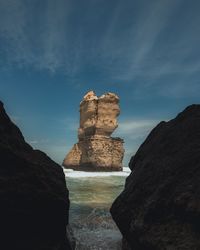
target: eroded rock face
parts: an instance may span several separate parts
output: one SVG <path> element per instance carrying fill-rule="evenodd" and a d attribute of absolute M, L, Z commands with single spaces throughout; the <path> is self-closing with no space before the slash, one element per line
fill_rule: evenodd
<path fill-rule="evenodd" d="M 63 166 L 67 168 L 71 168 L 76 170 L 95 171 L 118 171 L 122 170 L 122 161 L 124 153 L 123 144 L 123 140 L 119 138 L 112 138 L 111 135 L 118 125 L 117 122 L 117 117 L 120 113 L 119 104 L 119 100 L 118 96 L 112 93 L 107 93 L 103 95 L 98 98 L 93 91 L 89 91 L 84 97 L 80 104 L 80 126 L 78 130 L 78 134 L 79 142 L 73 146 L 72 150 L 69 152 L 63 162 Z"/>
<path fill-rule="evenodd" d="M 174 119 L 168 122 L 162 122 L 155 127 L 130 161 L 130 167 L 132 172 L 126 181 L 125 189 L 112 205 L 111 212 L 112 216 L 130 247 L 130 249 L 141 250 L 179 249 L 183 250 L 200 249 L 200 150 L 200 105 L 192 105 L 187 108 Z"/>
<path fill-rule="evenodd" d="M 26 143 L 18 127 L 14 125 L 4 110 L 3 103 L 0 101 L 0 205 L 0 227 L 1 249 L 18 250 L 42 250 L 46 249 L 51 250 L 64 250 L 71 249 L 70 243 L 66 234 L 66 227 L 68 223 L 69 202 L 64 173 L 61 167 L 50 159 L 46 154 L 38 150 L 34 150 L 31 146 Z"/>

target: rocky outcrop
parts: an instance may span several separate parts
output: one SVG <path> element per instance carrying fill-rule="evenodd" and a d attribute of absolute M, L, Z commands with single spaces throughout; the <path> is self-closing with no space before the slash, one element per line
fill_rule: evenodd
<path fill-rule="evenodd" d="M 78 136 L 79 142 L 73 146 L 72 150 L 69 152 L 63 162 L 63 166 L 66 168 L 71 168 L 75 170 L 92 171 L 118 171 L 122 170 L 122 161 L 124 153 L 123 144 L 123 140 L 119 138 L 112 138 L 111 135 L 118 125 L 117 122 L 117 117 L 120 112 L 119 104 L 119 100 L 118 96 L 112 93 L 108 93 L 101 96 L 97 97 L 93 91 L 89 91 L 84 97 L 80 104 L 80 126 L 78 130 Z"/>
<path fill-rule="evenodd" d="M 126 181 L 125 189 L 115 201 L 111 208 L 111 214 L 131 249 L 137 250 L 176 249 L 187 250 L 196 249 L 200 249 L 200 150 L 200 105 L 192 105 L 187 108 L 174 119 L 168 122 L 162 122 L 155 127 L 130 161 L 130 167 L 132 172 Z"/>
<path fill-rule="evenodd" d="M 1 249 L 8 250 L 6 249 L 35 250 L 64 250 L 71 249 L 70 243 L 66 234 L 66 227 L 68 223 L 68 215 L 69 205 L 68 192 L 65 181 L 65 177 L 61 167 L 50 159 L 46 154 L 38 150 L 33 150 L 31 146 L 26 143 L 18 127 L 14 125 L 4 110 L 3 103 L 0 101 L 0 205 L 0 227 Z"/>

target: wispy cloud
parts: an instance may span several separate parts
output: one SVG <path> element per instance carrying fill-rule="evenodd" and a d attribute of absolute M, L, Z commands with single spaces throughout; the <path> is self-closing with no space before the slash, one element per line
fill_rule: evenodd
<path fill-rule="evenodd" d="M 49 143 L 49 140 L 47 139 L 37 139 L 39 140 L 35 139 L 31 139 L 33 140 L 28 140 L 27 142 L 34 146 L 36 145 L 47 144 Z"/>
<path fill-rule="evenodd" d="M 166 97 L 176 98 L 176 99 L 184 97 L 182 96 L 192 97 L 197 96 L 200 91 L 200 81 L 195 79 L 196 80 L 193 80 L 192 86 L 188 83 L 192 80 L 188 78 L 190 77 L 185 78 L 189 81 L 183 81 L 183 79 L 182 78 L 174 84 L 173 83 L 171 84 L 166 85 L 161 88 L 158 86 L 157 90 L 159 94 L 160 95 Z"/>
<path fill-rule="evenodd" d="M 137 119 L 139 118 L 133 119 L 134 118 L 124 121 L 120 122 L 118 127 L 115 133 L 116 134 L 119 136 L 125 137 L 130 140 L 140 138 L 145 136 L 158 122 L 158 120 L 151 120 Z"/>
<path fill-rule="evenodd" d="M 200 68 L 199 51 L 200 38 L 198 25 L 200 20 L 198 9 L 199 5 L 196 1 L 187 6 L 187 1 L 176 0 L 132 1 L 83 1 L 59 0 L 42 1 L 38 0 L 33 1 L 17 0 L 0 0 L 0 63 L 1 67 L 25 67 L 30 66 L 38 70 L 47 70 L 54 73 L 62 71 L 67 75 L 76 78 L 80 74 L 92 76 L 97 74 L 110 80 L 126 83 L 131 82 L 137 93 L 142 92 L 150 85 L 159 86 L 157 93 L 161 95 L 166 91 L 163 79 L 173 75 L 174 79 L 173 85 L 179 87 L 186 77 L 198 73 Z M 184 95 L 185 91 L 179 91 Z"/>
<path fill-rule="evenodd" d="M 132 65 L 131 66 L 133 72 L 134 68 L 135 67 L 141 67 L 144 63 L 144 61 L 149 53 L 151 52 L 157 41 L 159 35 L 160 35 L 161 31 L 163 31 L 169 23 L 170 18 L 173 13 L 173 11 L 175 11 L 177 4 L 181 1 L 167 1 L 163 0 L 165 1 L 155 1 L 148 4 L 146 8 L 145 8 L 138 21 L 138 25 L 137 26 L 138 28 L 133 41 L 133 46 L 135 46 L 136 50 L 134 55 L 132 55 L 133 57 Z M 149 8 L 148 10 L 146 9 Z"/>
<path fill-rule="evenodd" d="M 127 165 L 132 155 L 134 155 L 137 150 L 152 129 L 158 124 L 159 120 L 151 119 L 147 120 L 140 118 L 129 118 L 125 120 L 120 122 L 119 121 L 119 126 L 116 130 L 113 135 L 124 139 L 124 145 L 125 151 L 124 160 L 124 164 Z"/>
<path fill-rule="evenodd" d="M 67 36 L 71 34 L 67 31 L 68 23 L 67 21 L 69 8 L 69 1 L 62 0 L 58 1 L 53 0 L 41 2 L 36 0 L 35 2 L 21 0 L 17 1 L 12 1 L 2 0 L 0 3 L 0 21 L 1 41 L 5 44 L 2 52 L 6 57 L 8 65 L 14 64 L 20 67 L 32 66 L 38 69 L 46 69 L 53 72 L 64 67 L 66 71 L 68 70 L 72 70 L 72 65 L 70 65 L 70 56 L 69 54 L 70 50 Z"/>

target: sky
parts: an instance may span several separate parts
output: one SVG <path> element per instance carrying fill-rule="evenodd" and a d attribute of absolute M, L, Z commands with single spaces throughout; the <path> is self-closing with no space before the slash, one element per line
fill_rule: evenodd
<path fill-rule="evenodd" d="M 90 90 L 94 90 L 98 96 L 108 92 L 115 92 L 120 98 L 121 113 L 118 120 L 119 126 L 112 136 L 123 137 L 125 150 L 124 165 L 126 166 L 140 145 L 154 126 L 162 120 L 166 121 L 173 118 L 188 105 L 200 102 L 200 0 L 72 0 L 0 0 L 0 97 L 13 121 L 20 127 L 27 142 L 36 148 L 44 151 L 57 162 L 61 164 L 66 154 L 77 140 L 77 131 L 79 124 L 79 104 L 84 94 Z"/>

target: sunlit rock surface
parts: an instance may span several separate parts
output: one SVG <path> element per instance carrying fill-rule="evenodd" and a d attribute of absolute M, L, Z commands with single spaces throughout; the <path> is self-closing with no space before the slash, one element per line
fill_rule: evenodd
<path fill-rule="evenodd" d="M 119 138 L 112 138 L 111 135 L 118 126 L 117 117 L 120 113 L 119 102 L 119 97 L 112 93 L 107 93 L 99 97 L 97 97 L 93 91 L 89 91 L 84 97 L 80 104 L 80 126 L 78 130 L 78 143 L 74 145 L 70 152 L 67 155 L 63 162 L 63 166 L 66 168 L 71 168 L 75 170 L 96 171 L 122 171 L 122 161 L 124 153 L 123 140 Z"/>

